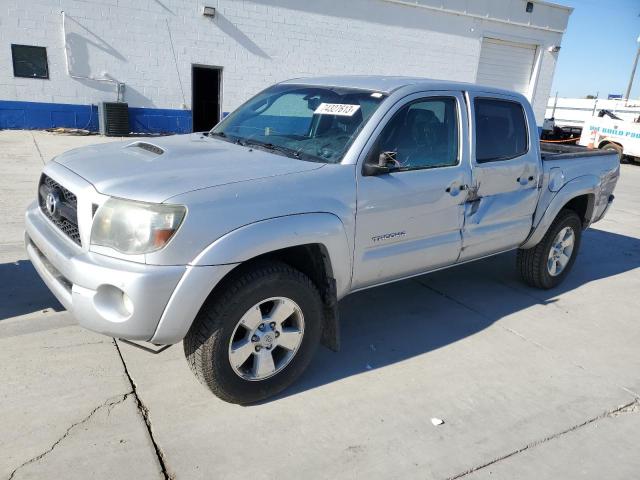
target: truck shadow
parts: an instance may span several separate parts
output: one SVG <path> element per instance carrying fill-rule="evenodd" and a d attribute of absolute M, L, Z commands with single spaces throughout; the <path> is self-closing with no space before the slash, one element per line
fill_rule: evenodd
<path fill-rule="evenodd" d="M 340 305 L 342 349 L 337 353 L 321 348 L 302 378 L 277 398 L 285 397 L 421 355 L 446 346 L 478 332 L 507 316 L 536 305 L 546 305 L 556 302 L 557 297 L 591 282 L 614 276 L 640 267 L 640 239 L 589 228 L 585 233 L 579 255 L 572 271 L 563 284 L 554 289 L 546 291 L 528 287 L 519 280 L 515 267 L 515 251 L 427 275 L 354 294 L 344 299 Z M 523 316 L 516 321 L 531 322 L 531 317 Z"/>
<path fill-rule="evenodd" d="M 2 288 L 0 292 L 0 321 L 50 308 L 56 311 L 60 311 L 64 309 L 42 281 L 29 260 L 20 260 L 15 262 L 0 264 L 0 284 Z"/>

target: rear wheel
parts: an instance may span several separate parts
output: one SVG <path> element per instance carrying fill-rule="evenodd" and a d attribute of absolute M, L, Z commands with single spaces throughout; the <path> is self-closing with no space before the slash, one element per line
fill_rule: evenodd
<path fill-rule="evenodd" d="M 262 262 L 242 268 L 230 281 L 204 305 L 184 341 L 184 348 L 188 363 L 196 377 L 216 395 L 227 402 L 245 404 L 262 400 L 278 393 L 294 382 L 309 364 L 320 340 L 322 323 L 322 304 L 319 292 L 311 280 L 304 274 L 280 262 Z"/>
<path fill-rule="evenodd" d="M 582 231 L 582 223 L 577 213 L 572 210 L 562 210 L 558 215 L 540 242 L 534 247 L 530 249 L 519 249 L 517 255 L 517 266 L 522 279 L 531 286 L 544 289 L 550 289 L 560 284 L 572 268 L 579 249 Z"/>

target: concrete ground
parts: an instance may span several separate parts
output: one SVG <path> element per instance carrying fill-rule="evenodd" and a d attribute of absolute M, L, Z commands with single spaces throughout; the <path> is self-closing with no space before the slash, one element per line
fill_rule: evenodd
<path fill-rule="evenodd" d="M 636 479 L 640 470 L 640 300 L 640 248 L 640 166 L 623 165 L 615 202 L 607 218 L 586 232 L 574 270 L 561 287 L 547 292 L 525 287 L 517 278 L 512 253 L 354 295 L 341 302 L 343 348 L 339 354 L 322 349 L 299 382 L 278 398 L 252 407 L 229 406 L 210 394 L 191 376 L 179 344 L 156 356 L 77 327 L 39 280 L 22 247 L 22 212 L 33 197 L 42 164 L 68 148 L 109 140 L 99 137 L 71 137 L 39 132 L 1 131 L 0 136 L 0 212 L 4 221 L 0 236 L 0 478 L 40 478 L 313 479 L 336 478 L 530 479 L 547 478 Z M 433 426 L 433 417 L 444 419 L 444 425 Z"/>

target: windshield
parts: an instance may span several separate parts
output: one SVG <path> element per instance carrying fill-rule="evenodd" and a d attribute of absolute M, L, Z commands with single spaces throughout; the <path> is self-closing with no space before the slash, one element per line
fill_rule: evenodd
<path fill-rule="evenodd" d="M 341 161 L 347 149 L 385 97 L 383 93 L 344 88 L 294 85 L 276 85 L 263 91 L 237 109 L 210 131 L 209 135 L 225 140 L 248 146 L 255 146 L 295 158 L 330 163 L 337 163 Z"/>

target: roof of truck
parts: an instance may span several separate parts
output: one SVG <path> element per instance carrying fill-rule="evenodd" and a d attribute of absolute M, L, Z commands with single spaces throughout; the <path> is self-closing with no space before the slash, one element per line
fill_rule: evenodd
<path fill-rule="evenodd" d="M 410 86 L 419 87 L 425 90 L 447 90 L 476 91 L 489 92 L 510 95 L 520 95 L 515 92 L 497 88 L 469 83 L 430 79 L 419 77 L 397 76 L 367 75 L 346 75 L 342 76 L 321 76 L 301 78 L 296 78 L 284 81 L 283 84 L 312 85 L 318 86 L 321 85 L 348 88 L 352 88 L 390 93 L 400 88 Z"/>

